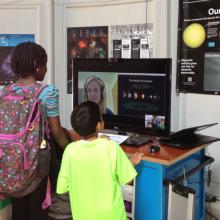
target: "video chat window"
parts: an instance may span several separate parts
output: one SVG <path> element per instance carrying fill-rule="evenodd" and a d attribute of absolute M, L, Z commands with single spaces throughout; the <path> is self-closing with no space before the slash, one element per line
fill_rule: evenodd
<path fill-rule="evenodd" d="M 117 97 L 118 97 L 117 84 L 117 80 L 118 78 L 116 73 L 102 74 L 104 73 L 96 72 L 80 72 L 78 75 L 78 104 L 86 100 L 89 100 L 105 106 L 112 114 L 118 114 Z M 106 112 L 101 112 L 104 113 Z"/>

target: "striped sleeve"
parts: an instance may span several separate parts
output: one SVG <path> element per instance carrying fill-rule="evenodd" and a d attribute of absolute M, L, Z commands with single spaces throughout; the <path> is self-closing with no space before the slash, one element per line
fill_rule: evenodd
<path fill-rule="evenodd" d="M 39 96 L 39 99 L 42 99 L 42 101 L 45 107 L 46 116 L 49 117 L 54 117 L 59 116 L 59 93 L 58 89 L 51 85 L 48 85 L 41 93 Z"/>

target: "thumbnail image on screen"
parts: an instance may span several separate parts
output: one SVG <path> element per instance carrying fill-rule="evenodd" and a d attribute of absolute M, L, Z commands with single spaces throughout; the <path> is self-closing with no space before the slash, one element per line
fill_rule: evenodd
<path fill-rule="evenodd" d="M 117 114 L 117 101 L 116 103 L 117 97 L 117 74 L 113 73 L 109 74 L 103 74 L 103 72 L 79 72 L 78 75 L 78 104 L 79 104 L 83 101 L 90 100 L 88 101 L 93 101 L 100 105 L 101 112 L 104 114 Z"/>

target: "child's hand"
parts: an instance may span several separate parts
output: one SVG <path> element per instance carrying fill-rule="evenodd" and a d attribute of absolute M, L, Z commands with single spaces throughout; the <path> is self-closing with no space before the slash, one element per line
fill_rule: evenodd
<path fill-rule="evenodd" d="M 133 165 L 135 165 L 139 164 L 142 159 L 144 154 L 139 152 L 137 152 L 131 156 L 131 161 Z"/>

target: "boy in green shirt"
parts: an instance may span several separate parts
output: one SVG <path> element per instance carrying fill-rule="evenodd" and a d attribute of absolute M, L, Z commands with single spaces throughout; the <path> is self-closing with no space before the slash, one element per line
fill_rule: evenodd
<path fill-rule="evenodd" d="M 67 146 L 63 155 L 61 167 L 57 183 L 57 193 L 61 194 L 69 192 L 72 215 L 74 220 L 126 220 L 126 214 L 120 186 L 131 181 L 137 174 L 131 162 L 118 144 L 104 138 L 98 138 L 98 133 L 104 126 L 99 107 L 95 102 L 88 101 L 81 104 L 73 112 L 71 116 L 71 123 L 73 128 L 83 139 L 72 143 Z M 136 155 L 131 159 L 135 164 L 139 163 L 141 159 L 141 155 Z"/>

